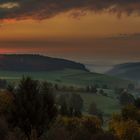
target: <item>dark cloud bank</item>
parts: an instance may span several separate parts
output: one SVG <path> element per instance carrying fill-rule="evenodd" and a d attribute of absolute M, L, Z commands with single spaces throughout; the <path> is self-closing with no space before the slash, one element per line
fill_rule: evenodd
<path fill-rule="evenodd" d="M 40 20 L 50 18 L 60 13 L 69 11 L 73 10 L 74 12 L 75 10 L 80 11 L 79 14 L 83 11 L 92 11 L 97 12 L 106 11 L 114 13 L 118 14 L 116 15 L 120 15 L 123 13 L 130 15 L 134 13 L 139 15 L 140 13 L 140 0 L 0 0 L 0 19 L 18 19 L 16 20 L 25 19 L 38 19 Z"/>

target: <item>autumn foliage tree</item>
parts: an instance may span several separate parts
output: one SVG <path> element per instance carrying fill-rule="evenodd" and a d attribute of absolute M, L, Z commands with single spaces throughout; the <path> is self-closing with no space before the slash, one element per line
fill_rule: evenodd
<path fill-rule="evenodd" d="M 120 140 L 139 140 L 140 136 L 140 111 L 133 105 L 129 105 L 125 107 L 124 107 L 121 112 L 120 114 L 113 115 L 113 116 L 110 122 L 110 130 L 116 135 L 117 135 Z"/>
<path fill-rule="evenodd" d="M 88 117 L 83 117 L 79 118 L 75 117 L 63 117 L 59 118 L 50 130 L 48 134 L 48 139 L 51 140 L 56 140 L 57 137 L 57 140 L 92 140 L 93 137 L 93 140 L 99 140 L 94 138 L 98 137 L 97 136 L 97 135 L 102 133 L 103 131 L 101 127 L 101 123 L 99 119 L 96 117 L 86 116 Z M 101 140 L 103 140 L 102 138 Z"/>

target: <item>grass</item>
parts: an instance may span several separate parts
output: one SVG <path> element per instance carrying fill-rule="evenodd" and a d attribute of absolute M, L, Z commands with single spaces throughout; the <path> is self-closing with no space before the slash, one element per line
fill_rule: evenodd
<path fill-rule="evenodd" d="M 98 109 L 102 111 L 106 117 L 111 116 L 113 113 L 121 111 L 120 110 L 120 105 L 117 99 L 115 98 L 108 97 L 100 95 L 95 95 L 91 93 L 80 93 L 80 94 L 84 101 L 84 111 L 87 112 L 90 104 L 93 102 L 96 103 Z"/>
<path fill-rule="evenodd" d="M 11 82 L 17 82 L 21 79 L 22 75 L 29 76 L 33 77 L 35 79 L 42 80 L 46 80 L 53 83 L 56 83 L 68 86 L 72 85 L 76 87 L 77 86 L 84 87 L 88 85 L 97 84 L 100 86 L 106 84 L 108 85 L 110 89 L 112 89 L 116 87 L 127 87 L 127 85 L 131 82 L 129 81 L 120 79 L 116 77 L 106 75 L 102 74 L 88 72 L 77 70 L 76 70 L 67 69 L 62 71 L 38 72 L 18 72 L 4 71 L 0 71 L 0 78 L 5 79 L 6 79 Z M 121 107 L 120 106 L 116 96 L 113 90 L 106 90 L 104 91 L 108 94 L 107 98 L 106 96 L 98 95 L 90 93 L 83 93 L 77 92 L 80 94 L 84 101 L 84 105 L 83 112 L 86 113 L 88 112 L 89 105 L 93 102 L 95 102 L 98 108 L 104 113 L 104 117 L 107 119 L 115 112 L 119 112 Z"/>
<path fill-rule="evenodd" d="M 127 80 L 123 80 L 116 77 L 106 75 L 102 74 L 87 72 L 79 70 L 66 69 L 66 70 L 59 71 L 55 71 L 45 72 L 46 71 L 38 72 L 18 72 L 4 71 L 0 71 L 0 78 L 2 79 L 6 79 L 9 81 L 16 82 L 20 80 L 23 75 L 28 76 L 30 76 L 34 78 L 35 79 L 42 80 L 46 80 L 53 83 L 63 84 L 65 85 L 82 86 L 82 87 L 85 86 L 95 84 L 104 85 L 102 84 L 107 84 L 110 88 L 119 87 L 126 87 L 130 82 Z"/>
<path fill-rule="evenodd" d="M 119 113 L 121 109 L 121 107 L 116 95 L 113 90 L 107 90 L 104 92 L 106 92 L 108 96 L 104 96 L 99 94 L 100 93 L 94 94 L 94 93 L 78 92 L 73 92 L 79 94 L 80 94 L 80 95 L 82 98 L 84 102 L 83 112 L 84 114 L 88 114 L 88 110 L 91 103 L 94 102 L 97 106 L 97 107 L 103 114 L 104 119 L 107 123 L 110 117 L 111 117 L 113 113 Z M 72 92 L 59 92 L 60 95 L 62 93 L 65 94 L 63 93 L 68 94 Z"/>

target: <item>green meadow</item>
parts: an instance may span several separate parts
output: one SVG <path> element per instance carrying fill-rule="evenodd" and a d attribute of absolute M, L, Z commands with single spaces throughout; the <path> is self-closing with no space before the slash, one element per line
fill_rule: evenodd
<path fill-rule="evenodd" d="M 22 72 L 4 71 L 0 71 L 0 77 L 1 79 L 5 79 L 9 81 L 16 82 L 20 80 L 23 75 L 25 76 L 29 76 L 35 79 L 42 80 L 46 80 L 53 83 L 57 83 L 63 85 L 81 86 L 83 87 L 84 86 L 96 84 L 101 85 L 101 86 L 105 84 L 110 88 L 121 87 L 127 87 L 127 85 L 131 82 L 126 80 L 125 80 L 115 77 L 102 74 L 95 73 L 91 72 L 81 71 L 82 70 L 65 69 L 67 70 L 57 71 L 51 71 L 29 72 Z"/>
<path fill-rule="evenodd" d="M 9 82 L 13 82 L 17 83 L 21 78 L 23 75 L 26 76 L 30 76 L 35 79 L 39 79 L 38 80 L 51 82 L 55 84 L 56 83 L 59 85 L 81 87 L 85 88 L 86 86 L 91 85 L 98 84 L 100 87 L 105 84 L 110 88 L 108 89 L 104 90 L 106 94 L 107 92 L 107 96 L 104 96 L 97 93 L 97 94 L 90 93 L 84 92 L 78 92 L 78 94 L 80 94 L 84 101 L 84 106 L 83 111 L 86 115 L 88 113 L 88 109 L 91 103 L 94 102 L 96 103 L 98 109 L 100 109 L 103 113 L 105 118 L 108 119 L 108 117 L 112 115 L 112 113 L 119 112 L 121 108 L 119 102 L 117 98 L 117 96 L 114 92 L 114 88 L 118 87 L 121 88 L 125 88 L 131 82 L 126 80 L 125 80 L 115 77 L 97 73 L 87 72 L 79 70 L 67 69 L 62 71 L 38 72 L 18 72 L 4 71 L 0 71 L 0 78 L 8 80 Z M 66 92 L 64 93 L 68 93 L 70 92 Z"/>

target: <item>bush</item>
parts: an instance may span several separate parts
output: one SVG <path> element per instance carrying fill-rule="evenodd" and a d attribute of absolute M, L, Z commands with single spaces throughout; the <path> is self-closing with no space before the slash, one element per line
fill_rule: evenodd
<path fill-rule="evenodd" d="M 101 129 L 101 124 L 100 120 L 96 117 L 91 117 L 73 118 L 61 117 L 63 118 L 59 118 L 54 125 L 53 125 L 48 134 L 47 137 L 48 140 L 56 140 L 57 137 L 57 140 L 91 140 L 91 138 L 96 138 L 96 135 L 103 132 L 102 127 Z"/>
<path fill-rule="evenodd" d="M 131 104 L 134 104 L 135 100 L 133 96 L 133 95 L 130 94 L 126 92 L 122 92 L 120 95 L 119 100 L 120 100 L 120 104 L 123 106 Z"/>
<path fill-rule="evenodd" d="M 102 112 L 98 109 L 96 104 L 93 102 L 92 102 L 89 107 L 88 112 L 91 116 L 92 115 L 97 116 L 103 123 L 103 117 Z"/>

